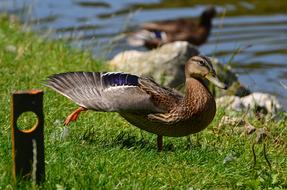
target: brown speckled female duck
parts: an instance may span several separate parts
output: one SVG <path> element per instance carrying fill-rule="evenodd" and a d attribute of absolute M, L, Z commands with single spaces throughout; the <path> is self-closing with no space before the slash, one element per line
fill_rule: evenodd
<path fill-rule="evenodd" d="M 210 59 L 204 56 L 194 56 L 187 62 L 185 67 L 186 83 L 186 94 L 183 96 L 174 90 L 167 88 L 161 86 L 150 79 L 129 74 L 124 73 L 106 72 L 73 72 L 58 74 L 49 77 L 45 84 L 47 86 L 67 97 L 80 106 L 80 107 L 67 117 L 64 125 L 68 125 L 71 121 L 75 121 L 81 111 L 90 110 L 106 112 L 117 112 L 128 121 L 132 124 L 144 130 L 158 135 L 158 149 L 162 151 L 162 136 L 180 137 L 199 132 L 208 126 L 213 119 L 216 112 L 216 106 L 215 101 L 211 94 L 203 82 L 203 79 L 207 79 L 222 89 L 227 87 L 217 79 L 216 74 L 211 63 Z"/>
<path fill-rule="evenodd" d="M 142 25 L 140 30 L 132 34 L 128 39 L 129 44 L 133 46 L 145 46 L 150 49 L 158 47 L 166 43 L 177 41 L 187 41 L 192 44 L 198 46 L 206 42 L 211 30 L 212 26 L 212 19 L 216 16 L 216 11 L 214 7 L 209 7 L 201 14 L 198 24 L 192 20 L 188 19 L 182 19 L 162 21 L 156 22 L 146 23 Z"/>

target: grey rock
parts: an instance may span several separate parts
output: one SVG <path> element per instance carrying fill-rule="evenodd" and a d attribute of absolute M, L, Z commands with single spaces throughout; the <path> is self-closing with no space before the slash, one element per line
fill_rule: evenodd
<path fill-rule="evenodd" d="M 267 113 L 271 113 L 274 114 L 283 109 L 282 105 L 278 99 L 274 96 L 270 94 L 266 93 L 258 92 L 254 92 L 247 96 L 242 97 L 234 96 L 224 96 L 216 99 L 216 101 L 217 105 L 225 108 L 230 110 L 239 111 L 244 111 L 255 110 L 259 107 L 262 109 L 266 110 Z"/>
<path fill-rule="evenodd" d="M 149 51 L 144 52 L 133 50 L 122 52 L 116 55 L 113 59 L 108 62 L 108 65 L 114 70 L 127 72 L 145 76 L 151 77 L 160 84 L 172 87 L 177 87 L 182 84 L 183 84 L 185 79 L 184 74 L 184 65 L 190 57 L 200 54 L 196 47 L 184 41 L 177 41 L 177 42 L 166 44 L 159 48 Z"/>

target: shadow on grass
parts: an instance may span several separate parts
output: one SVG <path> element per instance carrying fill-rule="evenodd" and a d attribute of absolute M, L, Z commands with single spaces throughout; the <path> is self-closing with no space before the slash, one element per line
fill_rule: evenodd
<path fill-rule="evenodd" d="M 80 140 L 82 140 L 88 143 L 93 144 L 100 144 L 105 147 L 119 147 L 122 149 L 126 149 L 124 148 L 131 149 L 143 149 L 152 150 L 156 149 L 157 150 L 156 142 L 156 138 L 149 138 L 139 137 L 136 135 L 131 134 L 127 132 L 121 132 L 114 137 L 110 138 L 111 139 L 106 138 L 106 140 L 102 140 L 102 138 L 98 136 L 97 132 L 94 130 L 89 130 L 85 132 L 80 136 Z M 174 145 L 172 143 L 168 142 L 164 144 L 164 151 L 174 151 L 175 149 Z"/>
<path fill-rule="evenodd" d="M 96 128 L 90 128 L 85 130 L 80 134 L 77 135 L 78 140 L 84 141 L 89 144 L 96 144 L 102 146 L 106 148 L 110 147 L 111 148 L 119 147 L 122 149 L 140 149 L 153 150 L 157 150 L 157 146 L 156 135 L 148 135 L 145 137 L 141 134 L 142 135 L 136 134 L 131 134 L 130 131 L 122 131 L 116 135 L 110 134 L 103 134 L 98 132 Z M 164 145 L 163 151 L 174 152 L 177 148 L 185 151 L 197 149 L 202 147 L 201 143 L 197 140 L 192 142 L 191 137 L 187 136 L 188 137 L 181 137 L 182 142 L 178 146 L 178 141 L 176 142 L 175 138 L 168 139 L 168 137 L 164 137 Z M 175 143 L 170 141 L 174 139 Z M 103 137 L 103 135 L 106 136 L 108 137 Z"/>

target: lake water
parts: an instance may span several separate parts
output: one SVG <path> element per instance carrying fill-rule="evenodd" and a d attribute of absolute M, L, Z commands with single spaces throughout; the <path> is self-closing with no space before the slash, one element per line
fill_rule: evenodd
<path fill-rule="evenodd" d="M 129 28 L 136 26 L 144 22 L 151 21 L 177 18 L 182 17 L 198 17 L 205 8 L 207 4 L 196 4 L 192 1 L 184 0 L 180 1 L 166 0 L 139 0 L 135 1 L 129 0 L 102 0 L 100 1 L 92 0 L 0 0 L 0 11 L 6 11 L 18 15 L 24 23 L 32 24 L 34 30 L 43 35 L 49 31 L 50 38 L 55 39 L 66 39 L 72 46 L 90 50 L 94 53 L 95 57 L 101 57 L 110 58 L 117 53 L 124 50 L 131 49 L 121 37 L 122 32 Z M 207 43 L 200 47 L 201 54 L 214 55 L 219 58 L 221 62 L 226 63 L 238 48 L 242 49 L 233 61 L 234 68 L 238 75 L 241 82 L 254 91 L 259 91 L 268 92 L 276 95 L 283 101 L 287 102 L 287 0 L 261 1 L 262 0 L 245 1 L 223 1 L 207 1 L 214 3 L 219 13 L 217 17 L 212 21 L 214 27 Z M 200 3 L 208 2 L 203 0 Z M 286 88 L 282 87 L 285 83 Z"/>

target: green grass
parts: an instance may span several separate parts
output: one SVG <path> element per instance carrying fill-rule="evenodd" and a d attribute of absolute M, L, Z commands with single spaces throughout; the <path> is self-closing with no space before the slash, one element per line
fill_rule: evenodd
<path fill-rule="evenodd" d="M 62 72 L 79 70 L 92 71 L 106 70 L 102 61 L 93 60 L 90 54 L 69 48 L 64 42 L 53 42 L 39 38 L 31 33 L 24 32 L 17 22 L 10 21 L 6 16 L 0 18 L 0 90 L 1 98 L 0 127 L 0 189 L 29 189 L 33 188 L 48 189 L 163 189 L 274 189 L 287 188 L 287 181 L 286 116 L 279 120 L 266 120 L 249 119 L 252 124 L 258 128 L 265 127 L 269 130 L 269 135 L 265 141 L 268 159 L 273 167 L 270 169 L 264 157 L 262 144 L 258 144 L 254 147 L 257 158 L 255 167 L 253 167 L 253 154 L 251 148 L 256 135 L 247 135 L 241 132 L 238 127 L 228 126 L 216 131 L 215 129 L 222 116 L 226 114 L 223 109 L 218 111 L 216 117 L 210 126 L 202 132 L 192 136 L 191 143 L 185 138 L 164 138 L 164 152 L 157 153 L 156 142 L 156 136 L 136 128 L 127 123 L 116 114 L 112 113 L 105 113 L 87 112 L 82 114 L 77 122 L 69 125 L 69 134 L 66 138 L 63 134 L 64 128 L 62 124 L 65 118 L 76 106 L 66 98 L 41 85 L 42 81 L 51 74 Z M 10 96 L 13 91 L 27 89 L 44 89 L 45 137 L 46 181 L 40 185 L 35 187 L 31 181 L 21 181 L 15 184 L 12 177 L 10 109 Z M 227 158 L 235 158 L 231 162 L 223 163 Z M 23 118 L 21 125 L 30 125 Z"/>

